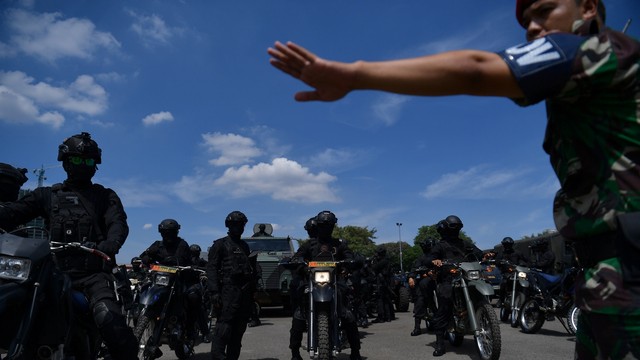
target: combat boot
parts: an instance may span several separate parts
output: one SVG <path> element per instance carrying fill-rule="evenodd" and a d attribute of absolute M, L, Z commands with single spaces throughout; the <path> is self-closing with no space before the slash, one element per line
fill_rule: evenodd
<path fill-rule="evenodd" d="M 415 323 L 414 328 L 410 334 L 412 336 L 417 336 L 421 334 L 420 324 L 421 320 L 421 318 L 417 317 L 415 317 L 414 320 Z"/>
<path fill-rule="evenodd" d="M 292 355 L 291 360 L 303 360 L 300 353 L 299 349 L 292 349 L 291 351 Z"/>
<path fill-rule="evenodd" d="M 445 342 L 444 333 L 440 332 L 439 331 L 436 335 L 436 340 L 435 349 L 433 353 L 433 357 L 438 357 L 443 355 L 446 353 Z"/>
<path fill-rule="evenodd" d="M 359 350 L 355 349 L 352 349 L 349 360 L 362 360 L 362 358 L 360 354 Z"/>

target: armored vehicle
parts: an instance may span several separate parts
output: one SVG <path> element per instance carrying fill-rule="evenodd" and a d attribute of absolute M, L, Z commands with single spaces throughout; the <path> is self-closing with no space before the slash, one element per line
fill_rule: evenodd
<path fill-rule="evenodd" d="M 291 271 L 278 266 L 278 263 L 285 257 L 291 257 L 294 253 L 293 240 L 289 237 L 280 237 L 272 235 L 273 229 L 272 225 L 267 223 L 254 224 L 253 230 L 254 234 L 250 237 L 243 238 L 249 246 L 251 252 L 258 252 L 257 262 L 261 271 L 261 279 L 259 280 L 256 298 L 256 301 L 260 307 L 282 307 L 286 309 L 290 308 L 290 302 L 289 287 L 292 277 Z"/>

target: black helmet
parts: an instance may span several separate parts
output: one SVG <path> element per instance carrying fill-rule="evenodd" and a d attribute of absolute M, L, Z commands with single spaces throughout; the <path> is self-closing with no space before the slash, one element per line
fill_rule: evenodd
<path fill-rule="evenodd" d="M 199 253 L 201 252 L 201 248 L 200 246 L 196 244 L 192 244 L 189 248 L 190 252 L 195 253 Z"/>
<path fill-rule="evenodd" d="M 245 224 L 249 221 L 248 220 L 245 214 L 239 211 L 232 211 L 232 212 L 228 214 L 225 220 L 225 226 L 228 227 L 233 223 L 242 223 L 242 225 L 247 225 Z"/>
<path fill-rule="evenodd" d="M 165 230 L 173 230 L 177 231 L 181 228 L 179 224 L 176 220 L 172 219 L 164 219 L 158 226 L 158 231 L 161 232 Z"/>
<path fill-rule="evenodd" d="M 334 213 L 330 212 L 332 211 L 324 210 L 326 211 L 321 211 L 316 217 L 316 224 L 319 225 L 334 225 L 336 224 L 338 220 Z"/>
<path fill-rule="evenodd" d="M 72 155 L 81 156 L 94 159 L 96 164 L 101 164 L 101 150 L 96 142 L 91 139 L 91 135 L 85 131 L 80 134 L 77 134 L 67 138 L 63 142 L 59 147 L 57 161 L 63 161 L 68 157 Z"/>
<path fill-rule="evenodd" d="M 423 241 L 419 242 L 419 244 L 424 253 L 427 253 L 431 251 L 436 242 L 434 239 L 429 237 Z"/>
<path fill-rule="evenodd" d="M 440 235 L 454 233 L 458 233 L 463 226 L 462 222 L 458 216 L 451 215 L 446 218 L 440 221 L 436 225 L 436 230 Z"/>
<path fill-rule="evenodd" d="M 514 243 L 514 240 L 510 237 L 505 237 L 501 242 L 502 245 L 506 248 L 513 247 Z"/>
<path fill-rule="evenodd" d="M 317 236 L 317 224 L 316 217 L 312 217 L 307 220 L 304 226 L 304 228 L 307 232 L 309 236 L 313 238 Z"/>
<path fill-rule="evenodd" d="M 22 186 L 28 179 L 25 174 L 27 173 L 27 169 L 23 168 L 16 168 L 11 165 L 4 163 L 0 163 L 0 182 L 4 184 L 14 184 L 18 187 Z"/>

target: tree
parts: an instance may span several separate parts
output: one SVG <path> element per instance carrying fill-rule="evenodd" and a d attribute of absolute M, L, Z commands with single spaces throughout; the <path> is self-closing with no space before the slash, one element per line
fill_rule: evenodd
<path fill-rule="evenodd" d="M 343 227 L 335 226 L 333 233 L 333 237 L 339 238 L 347 241 L 350 249 L 355 253 L 359 253 L 366 257 L 372 256 L 375 253 L 376 245 L 374 241 L 377 230 L 374 228 L 370 230 L 366 227 L 361 227 L 348 225 Z"/>

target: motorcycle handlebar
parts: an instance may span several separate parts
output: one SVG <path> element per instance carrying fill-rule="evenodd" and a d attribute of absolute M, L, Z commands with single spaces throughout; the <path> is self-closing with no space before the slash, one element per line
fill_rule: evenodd
<path fill-rule="evenodd" d="M 88 247 L 76 242 L 69 243 L 57 242 L 52 241 L 50 244 L 50 248 L 52 252 L 56 252 L 71 248 L 74 249 L 78 249 L 92 254 L 100 257 L 107 261 L 111 261 L 111 257 L 105 253 L 97 249 Z"/>

